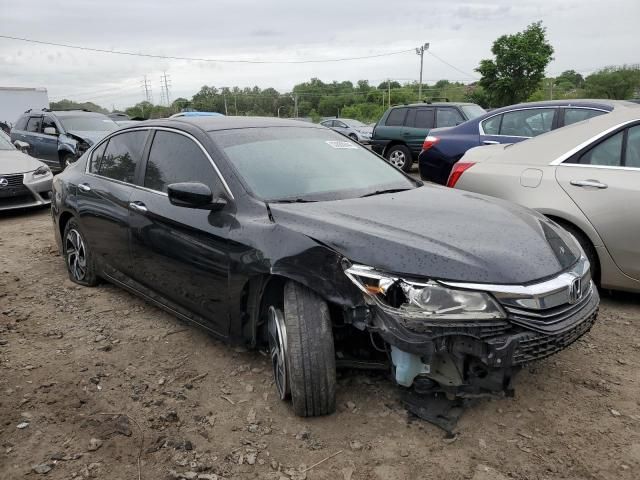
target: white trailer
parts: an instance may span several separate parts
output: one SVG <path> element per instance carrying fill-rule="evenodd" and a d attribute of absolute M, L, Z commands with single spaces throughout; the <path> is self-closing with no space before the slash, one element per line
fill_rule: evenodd
<path fill-rule="evenodd" d="M 29 109 L 36 109 L 49 108 L 49 100 L 46 88 L 0 87 L 0 128 L 3 128 L 3 123 L 10 128 L 16 121 L 22 113 Z"/>

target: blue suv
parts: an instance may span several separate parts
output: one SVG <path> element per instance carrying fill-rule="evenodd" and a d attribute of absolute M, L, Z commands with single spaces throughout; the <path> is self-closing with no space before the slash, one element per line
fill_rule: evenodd
<path fill-rule="evenodd" d="M 596 116 L 611 112 L 618 105 L 627 102 L 600 100 L 560 100 L 518 104 L 493 110 L 483 115 L 453 127 L 431 129 L 424 141 L 418 160 L 420 175 L 423 180 L 445 185 L 453 166 L 469 149 L 477 146 L 504 143 L 516 143 L 558 128 Z"/>
<path fill-rule="evenodd" d="M 12 143 L 18 140 L 29 144 L 28 152 L 32 156 L 39 159 L 54 169 L 62 170 L 82 155 L 89 147 L 112 131 L 120 127 L 115 122 L 104 114 L 82 110 L 53 111 L 46 110 L 27 110 L 17 121 L 10 134 Z"/>

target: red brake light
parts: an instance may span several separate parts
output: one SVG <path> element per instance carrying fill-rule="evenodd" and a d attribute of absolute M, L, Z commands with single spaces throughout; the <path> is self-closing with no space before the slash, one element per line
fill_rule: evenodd
<path fill-rule="evenodd" d="M 453 188 L 456 184 L 464 172 L 476 163 L 470 162 L 457 162 L 454 166 L 448 178 L 447 187 Z"/>
<path fill-rule="evenodd" d="M 427 136 L 424 141 L 422 148 L 423 151 L 427 150 L 432 147 L 439 142 L 440 138 L 433 136 Z"/>

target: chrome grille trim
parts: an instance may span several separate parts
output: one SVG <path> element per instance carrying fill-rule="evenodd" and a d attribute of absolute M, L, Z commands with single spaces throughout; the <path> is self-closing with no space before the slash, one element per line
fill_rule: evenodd
<path fill-rule="evenodd" d="M 450 287 L 480 291 L 492 293 L 499 302 L 505 307 L 522 308 L 528 310 L 545 310 L 564 305 L 574 305 L 570 296 L 571 287 L 577 278 L 581 280 L 581 291 L 582 297 L 588 296 L 588 292 L 592 287 L 589 262 L 583 255 L 571 268 L 548 280 L 530 285 L 503 285 L 440 281 L 440 283 Z"/>
<path fill-rule="evenodd" d="M 8 182 L 7 188 L 10 187 L 16 187 L 21 186 L 23 185 L 23 181 L 24 175 L 22 174 L 14 174 L 6 175 L 0 174 L 0 178 L 5 178 Z"/>

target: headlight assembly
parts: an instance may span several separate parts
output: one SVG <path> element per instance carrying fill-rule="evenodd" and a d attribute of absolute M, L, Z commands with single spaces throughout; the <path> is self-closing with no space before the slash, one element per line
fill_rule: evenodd
<path fill-rule="evenodd" d="M 47 175 L 51 173 L 51 171 L 48 166 L 44 165 L 42 165 L 32 172 L 32 175 L 35 179 L 35 177 L 39 177 Z"/>
<path fill-rule="evenodd" d="M 483 292 L 448 288 L 435 281 L 417 282 L 403 279 L 378 271 L 371 267 L 360 265 L 352 265 L 345 270 L 345 274 L 365 293 L 370 300 L 385 309 L 392 309 L 394 313 L 409 317 L 430 320 L 493 320 L 506 318 L 504 311 L 491 295 Z"/>

